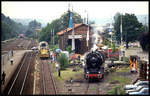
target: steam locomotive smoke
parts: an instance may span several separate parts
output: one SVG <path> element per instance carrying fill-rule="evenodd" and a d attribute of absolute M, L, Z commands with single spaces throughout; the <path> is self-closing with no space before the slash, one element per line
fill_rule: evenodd
<path fill-rule="evenodd" d="M 92 46 L 91 50 L 94 51 L 98 48 L 97 44 L 101 44 L 103 41 L 102 37 L 100 35 L 98 30 L 95 29 L 97 28 L 94 28 L 93 33 L 92 39 L 93 47 Z"/>

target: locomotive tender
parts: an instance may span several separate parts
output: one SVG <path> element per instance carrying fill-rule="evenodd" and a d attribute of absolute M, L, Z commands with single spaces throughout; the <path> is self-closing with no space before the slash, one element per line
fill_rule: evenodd
<path fill-rule="evenodd" d="M 88 80 L 92 79 L 96 79 L 101 80 L 104 76 L 104 65 L 105 59 L 104 52 L 96 50 L 97 51 L 92 51 L 88 52 L 85 56 L 85 62 L 86 66 L 84 68 L 84 75 L 85 79 L 90 79 Z"/>

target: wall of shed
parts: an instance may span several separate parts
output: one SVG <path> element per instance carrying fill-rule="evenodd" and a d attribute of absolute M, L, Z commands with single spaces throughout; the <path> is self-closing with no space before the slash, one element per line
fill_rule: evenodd
<path fill-rule="evenodd" d="M 82 35 L 82 38 L 79 39 L 81 43 L 79 54 L 83 54 L 89 50 L 90 50 L 92 46 L 92 41 L 91 43 L 92 39 L 92 32 L 90 31 L 89 47 L 88 49 L 87 44 L 87 43 L 86 39 L 88 27 L 84 25 L 81 26 L 77 28 L 75 28 L 74 33 L 75 31 L 75 35 Z M 68 41 L 67 43 L 68 39 L 68 35 L 72 35 L 72 31 L 70 31 L 63 34 L 64 35 L 59 36 L 59 46 L 61 50 L 62 48 L 63 52 L 68 45 Z"/>

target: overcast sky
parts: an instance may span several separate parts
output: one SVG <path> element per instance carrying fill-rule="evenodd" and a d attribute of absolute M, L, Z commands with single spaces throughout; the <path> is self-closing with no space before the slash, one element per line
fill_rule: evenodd
<path fill-rule="evenodd" d="M 133 13 L 136 15 L 149 15 L 148 12 L 148 0 L 147 2 L 145 1 L 133 1 L 131 2 L 127 1 L 121 2 L 117 1 L 107 2 L 97 2 L 99 1 L 91 2 L 71 2 L 67 1 L 59 2 L 60 1 L 54 2 L 55 1 L 51 2 L 36 2 L 18 1 L 14 2 L 8 1 L 2 1 L 2 13 L 4 13 L 4 15 L 8 16 L 11 18 L 30 18 L 35 19 L 52 20 L 58 18 L 65 12 L 68 10 L 68 5 L 69 3 L 73 5 L 73 10 L 78 13 L 83 17 L 85 13 L 85 10 L 87 10 L 89 14 L 89 18 L 93 19 L 98 18 L 110 18 L 114 16 L 116 12 L 125 13 Z"/>

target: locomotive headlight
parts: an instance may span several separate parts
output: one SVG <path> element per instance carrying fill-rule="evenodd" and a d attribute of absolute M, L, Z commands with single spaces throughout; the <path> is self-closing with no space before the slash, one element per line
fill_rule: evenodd
<path fill-rule="evenodd" d="M 86 73 L 89 74 L 89 72 Z"/>
<path fill-rule="evenodd" d="M 100 74 L 102 72 L 97 72 Z"/>

